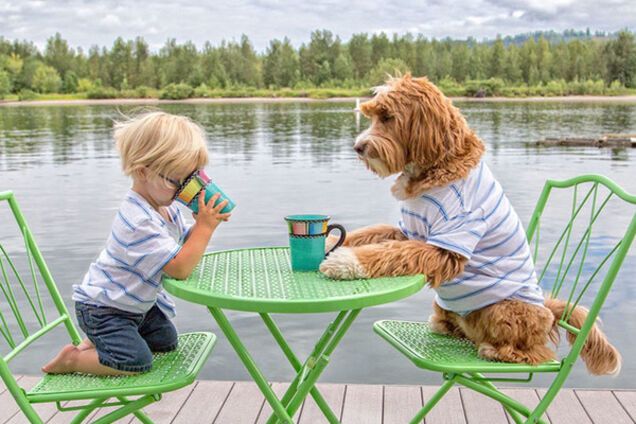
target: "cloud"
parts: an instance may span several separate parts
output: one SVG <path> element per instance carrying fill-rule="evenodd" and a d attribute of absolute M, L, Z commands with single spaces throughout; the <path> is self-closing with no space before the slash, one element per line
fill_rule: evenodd
<path fill-rule="evenodd" d="M 26 39 L 39 46 L 45 44 L 47 38 L 59 31 L 71 46 L 87 49 L 92 45 L 111 46 L 115 38 L 133 39 L 137 36 L 143 36 L 153 49 L 159 48 L 169 38 L 175 38 L 179 42 L 192 41 L 200 48 L 208 40 L 215 46 L 223 40 L 237 40 L 246 33 L 258 51 L 264 51 L 271 40 L 287 36 L 295 46 L 308 42 L 312 30 L 327 29 L 345 41 L 356 33 L 374 34 L 383 31 L 401 34 L 408 32 L 420 33 L 429 38 L 466 38 L 470 36 L 480 39 L 540 30 L 584 29 L 614 31 L 627 27 L 634 29 L 633 0 L 458 0 L 451 2 L 436 0 L 411 1 L 403 0 L 354 0 L 346 2 L 335 0 L 292 1 L 288 0 L 202 0 L 197 2 L 178 0 L 159 0 L 148 2 L 122 2 L 118 0 L 98 0 L 0 1 L 0 37 Z"/>

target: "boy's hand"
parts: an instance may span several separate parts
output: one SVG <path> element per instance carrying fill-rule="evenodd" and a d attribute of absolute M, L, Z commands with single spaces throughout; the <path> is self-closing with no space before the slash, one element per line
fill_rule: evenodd
<path fill-rule="evenodd" d="M 222 201 L 218 205 L 214 206 L 215 202 L 219 199 L 221 193 L 217 193 L 211 197 L 207 204 L 204 203 L 204 195 L 198 195 L 198 214 L 192 214 L 197 224 L 206 226 L 212 230 L 215 230 L 218 225 L 223 221 L 228 221 L 232 213 L 222 213 L 220 212 L 228 203 L 227 199 Z"/>

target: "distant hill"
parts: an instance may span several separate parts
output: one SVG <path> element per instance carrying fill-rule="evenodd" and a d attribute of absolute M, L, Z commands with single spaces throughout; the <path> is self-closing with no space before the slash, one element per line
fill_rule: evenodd
<path fill-rule="evenodd" d="M 612 32 L 600 31 L 596 31 L 592 32 L 588 27 L 586 30 L 579 30 L 569 29 L 562 32 L 557 32 L 553 30 L 545 31 L 537 31 L 519 34 L 511 36 L 506 36 L 502 38 L 503 41 L 506 46 L 513 44 L 520 45 L 531 39 L 537 40 L 542 37 L 551 43 L 569 42 L 575 40 L 588 40 L 593 39 L 608 40 L 617 38 L 619 31 Z M 487 43 L 494 43 L 495 40 L 486 40 Z"/>

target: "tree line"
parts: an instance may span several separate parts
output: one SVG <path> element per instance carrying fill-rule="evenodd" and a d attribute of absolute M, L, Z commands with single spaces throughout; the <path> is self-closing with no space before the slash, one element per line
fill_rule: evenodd
<path fill-rule="evenodd" d="M 73 47 L 58 33 L 48 39 L 42 52 L 30 41 L 8 40 L 0 36 L 0 97 L 15 93 L 22 98 L 45 93 L 87 93 L 88 97 L 145 97 L 152 93 L 174 98 L 206 95 L 217 90 L 229 93 L 245 90 L 304 90 L 325 88 L 361 89 L 382 83 L 388 74 L 411 72 L 415 75 L 425 75 L 449 94 L 501 94 L 508 87 L 516 87 L 532 95 L 532 87 L 550 87 L 567 91 L 577 86 L 581 94 L 596 90 L 604 91 L 636 88 L 636 44 L 634 34 L 625 29 L 612 38 L 591 36 L 552 43 L 542 36 L 529 38 L 521 43 L 510 42 L 510 38 L 479 42 L 475 40 L 430 39 L 420 35 L 355 34 L 346 42 L 327 30 L 315 30 L 310 40 L 296 49 L 288 38 L 272 40 L 264 52 L 257 52 L 247 36 L 243 35 L 240 40 L 224 41 L 217 45 L 207 42 L 199 49 L 193 42 L 177 43 L 175 39 L 168 39 L 162 48 L 154 53 L 142 36 L 132 40 L 116 39 L 110 48 L 94 46 L 87 51 Z"/>

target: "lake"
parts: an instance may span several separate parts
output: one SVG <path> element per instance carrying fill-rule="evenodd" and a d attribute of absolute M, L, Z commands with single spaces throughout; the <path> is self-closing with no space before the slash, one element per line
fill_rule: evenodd
<path fill-rule="evenodd" d="M 396 224 L 400 209 L 389 193 L 393 178 L 383 180 L 368 172 L 351 149 L 354 138 L 369 122 L 352 112 L 354 102 L 162 104 L 160 109 L 189 116 L 206 128 L 211 161 L 208 172 L 238 204 L 230 223 L 221 225 L 208 248 L 212 250 L 288 244 L 283 216 L 293 213 L 326 213 L 349 229 L 380 222 Z M 0 191 L 13 189 L 67 305 L 71 307 L 71 285 L 81 281 L 91 261 L 98 255 L 108 235 L 113 217 L 130 183 L 122 173 L 112 137 L 112 121 L 135 110 L 132 106 L 34 106 L 0 107 Z M 559 148 L 537 148 L 527 143 L 552 136 L 594 137 L 605 133 L 636 133 L 636 104 L 604 103 L 490 103 L 457 103 L 473 129 L 488 146 L 485 158 L 526 225 L 546 178 L 563 179 L 588 172 L 607 175 L 631 193 L 636 193 L 636 149 Z M 386 318 L 426 320 L 431 312 L 432 292 L 426 288 L 418 294 L 395 303 L 364 310 L 332 356 L 331 363 L 320 380 L 324 382 L 353 383 L 439 384 L 439 375 L 417 370 L 410 362 L 372 332 L 372 322 Z M 611 387 L 636 388 L 636 346 L 631 344 L 636 328 L 636 248 L 631 251 L 601 314 L 605 331 L 626 359 L 619 377 L 590 377 L 579 362 L 567 383 L 573 387 Z M 213 330 L 220 339 L 200 378 L 224 380 L 249 380 L 247 373 L 206 309 L 177 300 L 178 316 L 175 323 L 180 331 Z M 289 381 L 294 373 L 257 315 L 230 311 L 228 315 L 266 375 L 273 381 Z M 304 359 L 333 315 L 273 316 L 292 346 Z M 61 346 L 59 337 L 48 338 L 13 365 L 16 373 L 33 374 Z M 617 207 L 614 220 L 605 223 L 619 234 L 630 216 L 627 208 Z M 532 385 L 546 385 L 545 378 L 537 378 Z M 549 223 L 541 234 L 551 233 Z"/>

